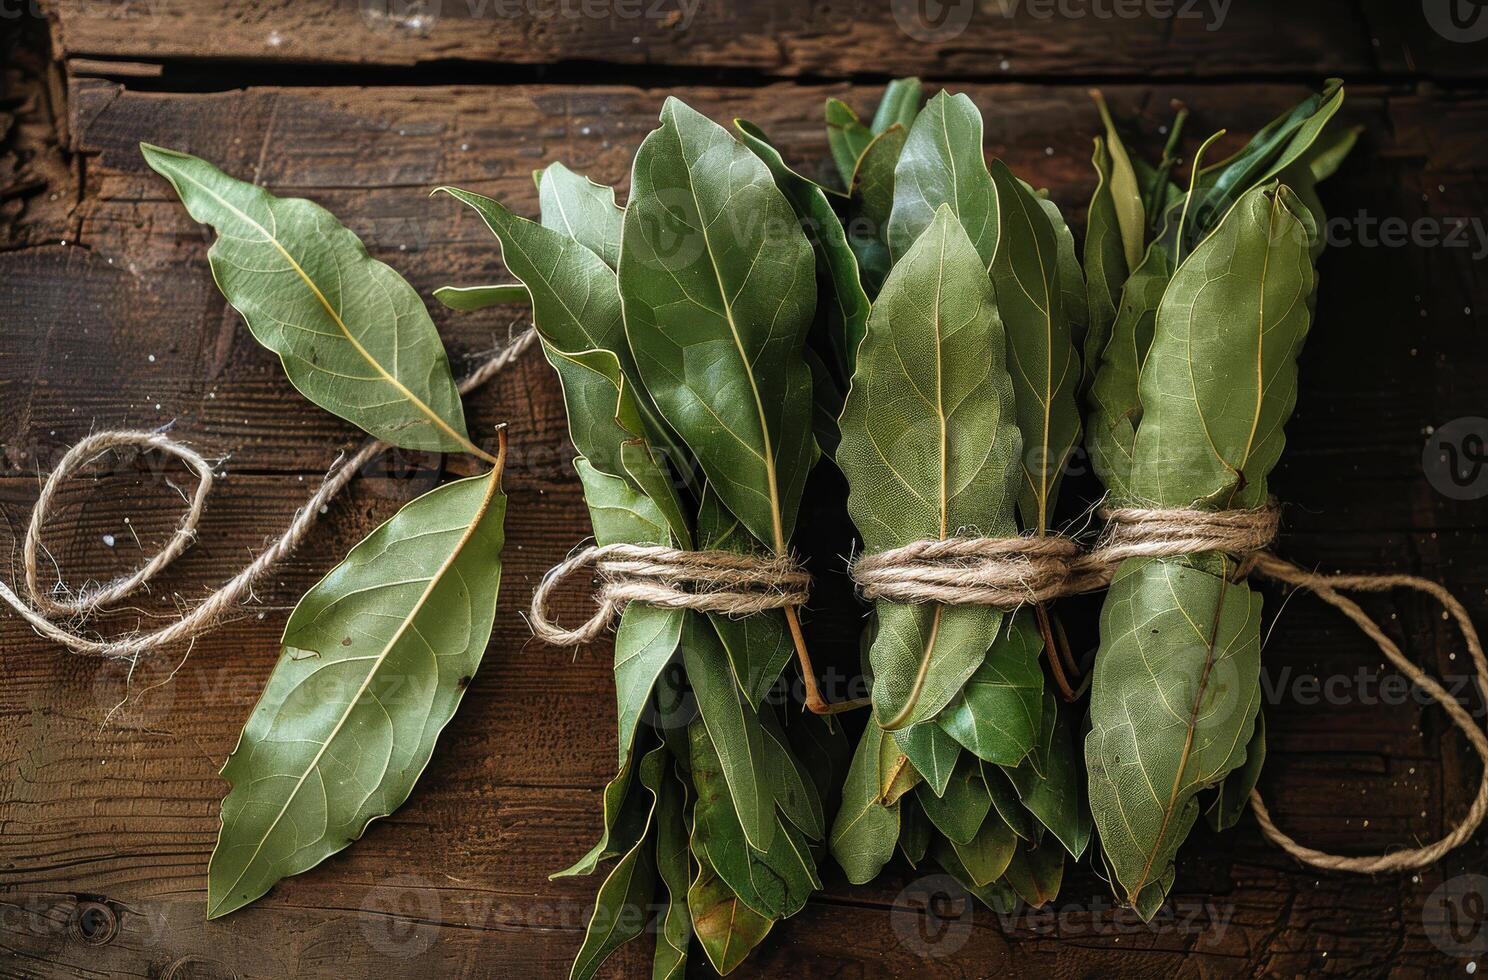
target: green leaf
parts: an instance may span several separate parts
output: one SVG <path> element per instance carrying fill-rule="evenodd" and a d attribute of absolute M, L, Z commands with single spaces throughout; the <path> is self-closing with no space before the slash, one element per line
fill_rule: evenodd
<path fill-rule="evenodd" d="M 661 785 L 657 803 L 656 861 L 659 877 L 667 892 L 667 903 L 659 912 L 655 955 L 653 964 L 652 980 L 679 980 L 684 974 L 692 932 L 687 896 L 691 875 L 691 864 L 687 825 L 684 813 L 685 791 L 675 778 L 665 778 Z"/>
<path fill-rule="evenodd" d="M 930 789 L 938 796 L 944 793 L 961 751 L 960 744 L 932 720 L 920 723 L 909 728 L 892 732 L 893 740 L 927 782 Z"/>
<path fill-rule="evenodd" d="M 1105 129 L 1107 151 L 1110 157 L 1109 196 L 1121 242 L 1127 268 L 1134 269 L 1141 264 L 1146 248 L 1146 222 L 1141 191 L 1132 163 L 1103 98 L 1099 92 L 1092 92 Z"/>
<path fill-rule="evenodd" d="M 852 883 L 861 884 L 873 880 L 892 857 L 900 828 L 900 805 L 884 805 L 880 788 L 880 758 L 886 750 L 892 750 L 893 743 L 870 717 L 852 759 L 842 790 L 842 803 L 832 827 L 829 844 L 833 856 Z"/>
<path fill-rule="evenodd" d="M 1038 662 L 1043 643 L 1031 614 L 1023 609 L 1012 616 L 962 689 L 961 696 L 934 720 L 977 758 L 1005 765 L 1015 765 L 1034 749 L 1039 732 L 1042 707 L 1043 674 Z"/>
<path fill-rule="evenodd" d="M 1018 846 L 1018 838 L 995 811 L 989 811 L 972 839 L 964 844 L 950 841 L 964 869 L 977 887 L 984 887 L 999 879 L 1008 868 Z"/>
<path fill-rule="evenodd" d="M 1199 813 L 1198 793 L 1216 784 L 1243 762 L 1259 700 L 1259 637 L 1260 599 L 1248 587 L 1182 562 L 1142 559 L 1125 562 L 1111 585 L 1101 613 L 1101 646 L 1094 669 L 1086 753 L 1091 808 L 1117 893 L 1146 916 L 1155 911 L 1171 884 L 1175 854 Z"/>
<path fill-rule="evenodd" d="M 602 794 L 603 825 L 600 838 L 590 850 L 572 865 L 549 876 L 549 881 L 565 877 L 590 875 L 602 862 L 629 852 L 639 841 L 647 829 L 651 805 L 640 790 L 634 787 L 635 754 L 631 753 L 623 759 L 619 772 L 606 786 Z"/>
<path fill-rule="evenodd" d="M 888 225 L 887 242 L 897 264 L 935 219 L 941 205 L 949 205 L 981 259 L 983 272 L 990 267 L 998 238 L 997 194 L 983 156 L 981 114 L 965 94 L 952 96 L 942 91 L 932 98 L 916 118 L 896 165 L 893 212 Z"/>
<path fill-rule="evenodd" d="M 1132 488 L 1134 499 L 1170 506 L 1254 507 L 1267 500 L 1266 476 L 1279 458 L 1284 441 L 1282 428 L 1296 401 L 1297 356 L 1310 323 L 1307 301 L 1314 279 L 1309 250 L 1313 232 L 1310 214 L 1288 189 L 1273 184 L 1247 193 L 1210 237 L 1204 240 L 1176 272 L 1159 308 L 1154 338 L 1140 381 L 1143 418 L 1135 440 Z"/>
<path fill-rule="evenodd" d="M 572 172 L 561 163 L 553 162 L 541 172 L 538 181 L 542 225 L 558 232 L 582 245 L 600 257 L 611 270 L 617 268 L 624 211 L 616 205 L 613 189 Z"/>
<path fill-rule="evenodd" d="M 828 97 L 825 106 L 829 150 L 845 187 L 850 187 L 857 163 L 863 151 L 872 140 L 874 132 L 862 123 L 856 112 L 840 100 Z"/>
<path fill-rule="evenodd" d="M 627 606 L 616 633 L 614 644 L 614 670 L 619 728 L 617 742 L 622 763 L 630 751 L 637 729 L 658 677 L 672 659 L 678 647 L 686 611 L 638 604 L 633 609 Z"/>
<path fill-rule="evenodd" d="M 193 219 L 212 225 L 219 235 L 207 254 L 215 280 L 230 304 L 242 314 L 257 342 L 279 355 L 291 383 L 315 404 L 353 423 L 378 438 L 407 449 L 468 452 L 485 457 L 468 439 L 460 398 L 436 329 L 416 291 L 391 267 L 370 257 L 361 241 L 326 210 L 305 199 L 278 199 L 257 186 L 233 179 L 198 157 L 141 143 L 146 162 L 171 182 Z"/>
<path fill-rule="evenodd" d="M 530 305 L 531 299 L 526 287 L 519 284 L 499 284 L 463 287 L 448 286 L 436 288 L 433 294 L 438 301 L 447 308 L 459 311 L 474 311 L 497 305 Z"/>
<path fill-rule="evenodd" d="M 940 832 L 953 843 L 968 844 L 986 819 L 993 803 L 984 782 L 980 762 L 963 754 L 943 796 L 938 797 L 922 784 L 916 791 L 916 798 L 925 813 Z"/>
<path fill-rule="evenodd" d="M 1057 898 L 1062 881 L 1065 859 L 1064 853 L 1057 847 L 1018 844 L 1006 869 L 1005 880 L 1026 903 L 1035 908 L 1042 907 Z"/>
<path fill-rule="evenodd" d="M 764 733 L 754 709 L 744 702 L 714 628 L 706 617 L 692 613 L 685 618 L 680 645 L 687 676 L 693 686 L 701 719 L 719 761 L 718 766 L 746 842 L 762 852 L 769 849 L 776 830 L 774 789 L 764 743 Z M 696 758 L 695 738 L 692 758 Z"/>
<path fill-rule="evenodd" d="M 488 475 L 445 484 L 411 502 L 361 542 L 300 601 L 286 624 L 283 653 L 221 774 L 233 785 L 222 806 L 222 827 L 208 872 L 208 918 L 216 918 L 257 899 L 281 878 L 307 870 L 359 838 L 370 820 L 389 814 L 404 802 L 428 761 L 439 732 L 451 718 L 485 650 L 495 612 L 505 503 L 498 467 Z"/>
<path fill-rule="evenodd" d="M 1255 789 L 1266 758 L 1265 723 L 1265 711 L 1258 711 L 1252 736 L 1247 746 L 1244 764 L 1230 773 L 1225 779 L 1206 810 L 1206 816 L 1213 829 L 1220 831 L 1226 830 L 1238 824 L 1250 802 L 1251 794 Z"/>
<path fill-rule="evenodd" d="M 921 81 L 915 77 L 893 79 L 888 83 L 869 128 L 875 135 L 884 133 L 894 125 L 898 125 L 907 130 L 912 124 L 918 112 L 922 94 Z"/>
<path fill-rule="evenodd" d="M 909 794 L 902 799 L 899 805 L 901 825 L 898 842 L 899 848 L 911 866 L 918 867 L 923 861 L 928 853 L 932 837 L 933 827 L 919 805 L 915 794 Z"/>
<path fill-rule="evenodd" d="M 857 214 L 866 222 L 874 237 L 880 240 L 886 235 L 894 204 L 895 170 L 908 137 L 908 125 L 895 124 L 876 136 L 864 150 L 853 176 L 851 190 L 857 205 Z"/>
<path fill-rule="evenodd" d="M 1030 812 L 1020 801 L 1016 791 L 1007 774 L 1001 767 L 983 763 L 984 781 L 995 810 L 1016 836 L 1025 841 L 1036 841 L 1042 832 L 1041 827 L 1037 826 Z"/>
<path fill-rule="evenodd" d="M 1012 422 L 1012 386 L 1004 368 L 1004 345 L 986 270 L 948 207 L 940 209 L 934 224 L 895 266 L 874 307 L 842 418 L 837 462 L 850 483 L 849 510 L 870 552 L 953 535 L 967 528 L 993 537 L 1012 534 L 1013 474 L 1020 439 Z M 879 630 L 871 649 L 874 712 L 885 727 L 901 729 L 933 717 L 956 697 L 995 639 L 1003 613 L 989 607 L 879 604 Z"/>
<path fill-rule="evenodd" d="M 1023 482 L 1019 495 L 1019 510 L 1024 528 L 1041 534 L 1049 528 L 1057 489 L 1071 452 L 1080 440 L 1080 418 L 1075 396 L 1081 373 L 1060 281 L 1060 246 L 1055 227 L 1034 194 L 998 160 L 989 168 L 996 194 L 1000 232 L 990 270 L 1008 349 L 1008 370 L 1012 378 L 1016 419 L 1023 443 L 1022 460 Z"/>
<path fill-rule="evenodd" d="M 583 942 L 571 969 L 570 980 L 589 980 L 616 949 L 643 933 L 650 918 L 650 908 L 656 885 L 656 835 L 653 831 L 666 767 L 665 748 L 658 746 L 646 755 L 640 766 L 641 780 L 648 793 L 646 829 L 641 838 L 616 865 L 599 889 Z"/>
<path fill-rule="evenodd" d="M 748 121 L 734 120 L 743 141 L 769 169 L 778 187 L 793 208 L 812 247 L 816 261 L 817 294 L 820 302 L 825 305 L 829 335 L 842 377 L 850 377 L 857 348 L 866 329 L 869 301 L 862 287 L 857 262 L 841 223 L 822 187 L 789 168 L 763 132 Z"/>
<path fill-rule="evenodd" d="M 766 708 L 761 710 L 761 721 L 764 726 L 766 754 L 772 773 L 777 803 L 786 819 L 813 841 L 823 841 L 826 834 L 825 818 L 821 798 L 809 772 L 793 755 L 786 733 L 772 708 Z"/>
<path fill-rule="evenodd" d="M 776 822 L 768 850 L 753 849 L 743 836 L 727 786 L 722 777 L 717 749 L 704 725 L 696 721 L 689 728 L 690 766 L 697 799 L 695 806 L 692 849 L 709 864 L 739 898 L 758 913 L 772 919 L 790 916 L 803 907 L 812 890 L 821 886 L 807 840 L 796 828 Z"/>
<path fill-rule="evenodd" d="M 1081 770 L 1078 759 L 1078 749 L 1071 716 L 1075 708 L 1058 704 L 1050 694 L 1045 701 L 1043 743 L 1028 760 L 1015 768 L 1003 769 L 1024 805 L 1058 840 L 1073 858 L 1078 859 L 1088 846 L 1092 830 L 1091 815 L 1081 792 Z"/>
<path fill-rule="evenodd" d="M 1126 260 L 1123 240 L 1111 184 L 1114 163 L 1109 149 L 1102 137 L 1095 137 L 1092 161 L 1097 177 L 1097 184 L 1088 207 L 1083 257 L 1087 296 L 1088 326 L 1084 346 L 1084 389 L 1088 389 L 1109 339 L 1121 299 L 1122 290 L 1130 272 Z"/>
<path fill-rule="evenodd" d="M 750 951 L 764 939 L 773 925 L 773 920 L 758 914 L 742 902 L 704 860 L 699 859 L 699 872 L 688 892 L 688 903 L 694 930 L 714 970 L 726 976 L 745 959 Z"/>
<path fill-rule="evenodd" d="M 697 458 L 715 492 L 752 535 L 778 555 L 786 552 L 814 451 L 811 429 L 811 376 L 802 352 L 815 307 L 814 265 L 809 244 L 764 164 L 720 127 L 672 97 L 661 111 L 662 126 L 646 137 L 635 157 L 631 197 L 625 216 L 619 280 L 625 307 L 625 327 L 645 385 L 665 418 Z"/>

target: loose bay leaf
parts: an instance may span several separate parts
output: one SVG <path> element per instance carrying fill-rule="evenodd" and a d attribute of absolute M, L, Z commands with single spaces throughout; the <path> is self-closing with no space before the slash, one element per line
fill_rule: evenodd
<path fill-rule="evenodd" d="M 712 121 L 671 97 L 661 112 L 662 125 L 644 140 L 634 162 L 631 197 L 625 216 L 619 278 L 625 306 L 625 326 L 642 378 L 661 413 L 695 455 L 715 492 L 756 538 L 777 554 L 786 553 L 814 450 L 811 429 L 811 376 L 802 352 L 815 307 L 814 260 L 792 210 L 761 161 Z"/>
<path fill-rule="evenodd" d="M 486 457 L 468 438 L 460 399 L 447 357 L 429 314 L 415 290 L 392 268 L 368 255 L 363 243 L 324 208 L 304 199 L 278 199 L 257 186 L 233 179 L 198 157 L 141 143 L 146 162 L 170 181 L 193 218 L 212 225 L 219 235 L 207 254 L 215 279 L 230 304 L 242 314 L 256 340 L 279 356 L 291 383 L 311 401 L 382 439 L 406 449 L 467 452 Z"/>
<path fill-rule="evenodd" d="M 485 650 L 495 612 L 505 503 L 498 466 L 491 474 L 445 484 L 409 503 L 361 542 L 301 600 L 285 625 L 283 653 L 221 774 L 233 785 L 222 806 L 222 827 L 208 872 L 208 918 L 226 914 L 258 898 L 281 878 L 307 870 L 359 837 L 370 820 L 392 813 L 406 799 L 431 755 L 437 735 L 452 716 Z"/>
<path fill-rule="evenodd" d="M 1018 434 L 1012 423 L 1012 386 L 1004 367 L 1004 343 L 995 314 L 991 284 L 977 254 L 947 206 L 923 236 L 895 266 L 873 310 L 840 424 L 842 438 L 836 460 L 850 483 L 849 509 L 870 553 L 968 529 L 993 537 L 1014 533 L 1012 468 L 1018 457 Z M 879 629 L 871 647 L 874 710 L 880 722 L 898 729 L 931 718 L 956 697 L 995 639 L 1003 613 L 988 607 L 878 604 Z"/>

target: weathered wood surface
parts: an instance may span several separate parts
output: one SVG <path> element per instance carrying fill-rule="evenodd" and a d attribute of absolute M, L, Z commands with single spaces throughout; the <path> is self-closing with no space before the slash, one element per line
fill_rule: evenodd
<path fill-rule="evenodd" d="M 587 532 L 556 385 L 538 358 L 527 358 L 467 402 L 477 430 L 508 420 L 514 441 L 505 593 L 485 663 L 410 802 L 348 850 L 223 921 L 200 919 L 223 782 L 215 776 L 273 663 L 286 610 L 349 546 L 437 476 L 435 458 L 404 458 L 359 480 L 241 618 L 201 639 L 187 660 L 145 668 L 123 707 L 124 674 L 52 650 L 11 617 L 0 618 L 0 976 L 562 976 L 598 882 L 545 880 L 586 848 L 598 828 L 598 792 L 613 765 L 608 648 L 570 656 L 532 642 L 518 612 L 538 575 Z M 263 65 L 241 92 L 153 91 L 148 71 L 111 81 L 95 64 L 60 81 L 60 165 L 31 161 L 59 183 L 59 200 L 32 196 L 0 261 L 0 503 L 11 533 L 23 526 L 41 472 L 93 428 L 174 424 L 177 435 L 227 459 L 198 544 L 143 607 L 163 611 L 226 579 L 294 510 L 355 432 L 298 397 L 213 288 L 204 257 L 208 239 L 137 155 L 140 139 L 200 152 L 234 174 L 326 204 L 420 289 L 503 276 L 487 232 L 452 201 L 425 197 L 434 184 L 459 183 L 533 210 L 532 168 L 554 158 L 623 187 L 630 153 L 654 120 L 660 94 L 620 85 L 272 85 L 281 69 Z M 1229 835 L 1196 834 L 1180 864 L 1174 919 L 1151 930 L 1109 910 L 1104 884 L 1085 866 L 1068 878 L 1058 915 L 1003 921 L 978 907 L 936 934 L 900 894 L 919 877 L 906 867 L 865 889 L 829 877 L 827 892 L 773 933 L 743 976 L 1177 976 L 1459 974 L 1466 960 L 1440 951 L 1423 921 L 1428 898 L 1445 879 L 1482 868 L 1488 849 L 1475 843 L 1424 874 L 1368 880 L 1305 870 L 1265 843 L 1249 821 Z M 1301 399 L 1275 489 L 1290 505 L 1284 553 L 1325 568 L 1402 569 L 1445 578 L 1478 614 L 1488 611 L 1483 502 L 1444 497 L 1422 471 L 1427 429 L 1484 411 L 1485 240 L 1464 247 L 1368 247 L 1353 226 L 1324 260 L 1320 316 L 1303 359 Z M 1264 784 L 1281 825 L 1316 846 L 1356 852 L 1432 839 L 1465 810 L 1477 765 L 1435 709 L 1370 704 L 1355 682 L 1343 704 L 1306 704 L 1304 676 L 1381 675 L 1378 658 L 1334 613 L 1301 596 L 1288 603 L 1266 649 L 1272 748 Z M 1362 65 L 1346 111 L 1366 137 L 1324 197 L 1342 216 L 1443 220 L 1488 212 L 1488 99 L 1481 92 L 1420 90 L 1353 43 L 1369 31 L 1354 17 L 1297 51 L 1303 28 L 1249 51 L 1232 35 L 1209 56 L 1179 35 L 1149 74 L 1210 72 L 1251 53 L 1283 74 Z M 70 491 L 46 540 L 66 579 L 110 576 L 128 568 L 175 526 L 184 474 L 151 461 L 107 463 Z M 1091 184 L 1087 159 L 1095 121 L 1081 83 L 967 84 L 987 116 L 988 148 L 1077 214 Z M 663 49 L 668 63 L 830 74 L 859 56 L 886 71 L 928 56 L 864 40 L 868 28 L 808 36 L 809 18 L 753 12 L 716 40 Z M 819 105 L 827 94 L 868 106 L 871 86 L 687 84 L 676 92 L 715 118 L 750 117 L 806 169 L 825 156 Z M 1106 84 L 1117 111 L 1155 145 L 1173 97 L 1195 107 L 1194 132 L 1228 125 L 1237 140 L 1304 91 L 1290 82 L 1212 85 Z M 316 18 L 317 5 L 289 5 L 270 14 L 237 14 L 212 36 L 187 36 L 206 20 L 147 31 L 64 18 L 55 50 L 80 57 L 251 57 L 243 27 Z M 326 29 L 316 60 L 633 58 L 559 36 L 425 54 L 407 38 L 375 45 Z M 1462 674 L 1466 654 L 1435 608 L 1406 595 L 1368 604 L 1435 671 Z M 511 311 L 461 315 L 433 309 L 459 369 L 521 324 Z M 1136 73 L 1134 56 L 1086 38 L 1046 53 L 1038 71 Z M 118 918 L 118 936 L 96 947 L 68 929 L 79 902 L 104 901 Z M 636 944 L 611 964 L 615 976 L 644 971 L 649 953 Z M 758 63 L 764 24 L 787 35 Z M 177 15 L 204 16 L 207 3 L 173 3 Z"/>

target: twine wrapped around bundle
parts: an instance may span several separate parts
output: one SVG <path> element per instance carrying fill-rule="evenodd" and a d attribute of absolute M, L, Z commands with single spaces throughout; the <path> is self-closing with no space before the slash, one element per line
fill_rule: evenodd
<path fill-rule="evenodd" d="M 1369 856 L 1336 855 L 1304 846 L 1276 826 L 1258 790 L 1252 790 L 1249 803 L 1265 836 L 1299 861 L 1323 869 L 1367 874 L 1424 868 L 1472 837 L 1488 815 L 1488 736 L 1463 705 L 1403 654 L 1401 650 L 1355 602 L 1340 593 L 1347 591 L 1379 592 L 1408 587 L 1435 598 L 1456 623 L 1467 644 L 1482 695 L 1488 698 L 1488 663 L 1478 634 L 1463 605 L 1441 584 L 1411 575 L 1329 575 L 1307 571 L 1267 551 L 1279 529 L 1279 509 L 1274 502 L 1262 508 L 1220 511 L 1126 507 L 1101 510 L 1108 526 L 1093 549 L 1085 553 L 1074 540 L 1056 535 L 924 541 L 857 559 L 851 571 L 864 596 L 893 602 L 990 605 L 1008 609 L 1104 588 L 1123 562 L 1132 558 L 1171 558 L 1211 552 L 1227 553 L 1238 561 L 1237 578 L 1255 574 L 1310 591 L 1340 611 L 1372 639 L 1393 666 L 1435 699 L 1471 744 L 1484 766 L 1479 788 L 1464 818 L 1440 840 L 1422 847 Z"/>
<path fill-rule="evenodd" d="M 663 608 L 684 609 L 742 617 L 769 610 L 803 605 L 809 597 L 810 576 L 790 557 L 765 557 L 720 550 L 691 551 L 661 546 L 618 543 L 584 548 L 547 572 L 531 598 L 530 621 L 534 634 L 551 645 L 574 647 L 594 640 L 610 627 L 626 605 L 634 601 Z M 569 631 L 553 622 L 547 608 L 552 598 L 565 581 L 592 565 L 601 583 L 593 595 L 598 608 L 587 622 Z"/>

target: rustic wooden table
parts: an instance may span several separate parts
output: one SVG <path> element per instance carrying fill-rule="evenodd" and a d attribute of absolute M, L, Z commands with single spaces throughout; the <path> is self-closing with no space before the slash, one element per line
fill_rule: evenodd
<path fill-rule="evenodd" d="M 421 290 L 503 276 L 485 229 L 430 187 L 453 182 L 535 210 L 531 170 L 555 158 L 624 189 L 629 157 L 670 91 L 720 120 L 742 115 L 761 124 L 802 167 L 826 156 L 819 105 L 830 94 L 867 108 L 884 77 L 914 72 L 970 93 L 987 116 L 987 146 L 1079 217 L 1091 187 L 1089 85 L 1099 83 L 1144 148 L 1156 148 L 1173 97 L 1193 106 L 1192 134 L 1229 126 L 1231 145 L 1330 73 L 1348 78 L 1347 119 L 1365 127 L 1360 147 L 1323 193 L 1338 221 L 1276 490 L 1289 504 L 1281 550 L 1303 564 L 1362 571 L 1405 570 L 1444 579 L 1477 614 L 1488 613 L 1488 478 L 1455 489 L 1436 460 L 1440 441 L 1482 458 L 1488 321 L 1488 41 L 1488 18 L 1445 21 L 1446 0 L 1254 0 L 1241 4 L 1096 4 L 946 4 L 970 23 L 918 40 L 899 27 L 889 5 L 845 0 L 522 2 L 59 0 L 0 5 L 0 504 L 7 538 L 19 535 L 43 472 L 90 429 L 162 426 L 226 462 L 199 541 L 155 595 L 112 621 L 125 628 L 190 602 L 226 578 L 285 522 L 356 433 L 299 397 L 214 288 L 204 257 L 209 240 L 136 152 L 140 139 L 189 150 L 279 192 L 327 205 Z M 545 879 L 589 846 L 613 755 L 609 649 L 570 655 L 534 644 L 518 612 L 537 577 L 587 532 L 556 382 L 531 355 L 469 400 L 477 425 L 509 421 L 514 442 L 505 593 L 485 663 L 410 802 L 343 853 L 227 919 L 204 922 L 205 874 L 225 786 L 216 775 L 276 658 L 283 617 L 301 593 L 353 543 L 439 476 L 441 460 L 409 454 L 369 468 L 242 615 L 198 642 L 184 663 L 143 664 L 135 676 L 54 649 L 12 616 L 0 616 L 0 976 L 565 976 L 598 882 Z M 1368 879 L 1310 871 L 1266 844 L 1250 819 L 1226 836 L 1196 831 L 1180 862 L 1172 912 L 1149 928 L 1109 909 L 1106 887 L 1086 865 L 1068 876 L 1056 913 L 1001 919 L 978 907 L 933 928 L 896 898 L 916 877 L 905 867 L 862 889 L 834 877 L 802 914 L 779 925 L 741 976 L 1465 976 L 1488 943 L 1482 842 L 1419 874 Z M 1440 711 L 1390 693 L 1378 655 L 1331 610 L 1302 596 L 1288 603 L 1265 649 L 1270 758 L 1262 784 L 1282 826 L 1314 845 L 1356 854 L 1435 838 L 1467 809 L 1480 771 Z M 46 540 L 66 579 L 107 578 L 132 566 L 176 525 L 186 474 L 151 458 L 104 462 L 71 486 Z M 1367 605 L 1434 672 L 1460 679 L 1466 652 L 1436 607 L 1396 594 Z M 516 313 L 455 314 L 432 309 L 459 371 L 521 324 Z M 649 952 L 634 944 L 609 964 L 615 976 L 647 971 Z"/>

